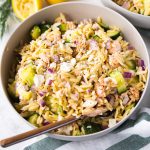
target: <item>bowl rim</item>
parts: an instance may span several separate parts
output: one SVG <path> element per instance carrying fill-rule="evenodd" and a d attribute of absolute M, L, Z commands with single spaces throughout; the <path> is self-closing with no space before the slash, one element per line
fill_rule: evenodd
<path fill-rule="evenodd" d="M 150 16 L 148 16 L 136 13 L 124 8 L 121 6 L 117 4 L 113 1 L 111 0 L 106 0 L 108 1 L 114 6 L 116 7 L 121 11 L 123 11 L 129 14 L 130 15 L 131 14 L 136 16 L 137 17 L 141 17 L 145 19 L 150 19 Z M 104 1 L 105 1 L 105 0 L 101 0 Z"/>
<path fill-rule="evenodd" d="M 18 28 L 21 28 L 23 24 L 29 20 L 33 17 L 38 16 L 36 15 L 48 9 L 52 9 L 50 8 L 55 7 L 62 5 L 69 5 L 76 4 L 87 5 L 91 5 L 94 7 L 98 7 L 117 15 L 130 25 L 130 26 L 138 36 L 142 45 L 143 45 L 145 50 L 146 50 L 147 59 L 148 63 L 147 66 L 148 70 L 147 81 L 145 85 L 145 88 L 138 102 L 134 108 L 130 113 L 129 115 L 122 119 L 122 120 L 112 127 L 105 129 L 101 131 L 90 134 L 78 136 L 64 135 L 55 134 L 51 133 L 47 133 L 47 135 L 53 138 L 56 138 L 65 140 L 70 141 L 68 140 L 69 138 L 71 142 L 74 139 L 78 139 L 95 136 L 96 138 L 99 134 L 99 136 L 104 133 L 106 132 L 106 134 L 111 131 L 115 129 L 128 119 L 137 109 L 143 100 L 143 96 L 144 97 L 146 92 L 147 92 L 148 85 L 150 78 L 149 73 L 150 75 L 150 61 L 149 57 L 148 50 L 143 39 L 137 29 L 132 25 L 130 21 L 127 20 L 127 19 L 117 12 L 100 4 L 101 5 L 94 4 L 94 3 L 78 1 L 73 1 L 75 2 L 64 2 L 57 4 L 52 5 L 44 8 L 36 13 L 27 18 L 27 19 L 17 26 L 17 28 L 12 32 L 3 48 L 3 51 L 1 56 L 0 65 L 0 80 L 2 88 L 2 93 L 5 99 L 7 99 L 7 102 L 18 118 L 22 119 L 25 123 L 31 127 L 33 128 L 31 129 L 37 128 L 31 124 L 19 114 L 13 106 L 10 100 L 7 96 L 6 92 L 6 88 L 3 83 L 2 78 L 2 64 L 4 57 L 3 57 L 5 52 L 7 48 L 7 46 L 13 35 L 17 32 Z"/>

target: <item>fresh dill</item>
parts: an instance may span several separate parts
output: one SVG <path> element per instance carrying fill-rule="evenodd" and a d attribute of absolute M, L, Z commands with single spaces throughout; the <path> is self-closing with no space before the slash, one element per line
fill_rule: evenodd
<path fill-rule="evenodd" d="M 8 18 L 11 13 L 11 0 L 4 0 L 4 1 L 0 6 L 0 36 L 2 39 L 2 35 L 3 37 L 5 31 L 6 31 L 7 24 L 7 20 Z"/>

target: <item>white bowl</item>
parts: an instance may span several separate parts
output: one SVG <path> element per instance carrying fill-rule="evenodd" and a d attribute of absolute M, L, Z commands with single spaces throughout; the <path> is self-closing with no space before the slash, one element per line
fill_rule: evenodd
<path fill-rule="evenodd" d="M 118 5 L 114 2 L 111 0 L 102 0 L 102 3 L 106 6 L 122 14 L 123 15 L 135 25 L 135 26 L 147 29 L 150 29 L 150 16 L 146 16 L 132 12 Z"/>
<path fill-rule="evenodd" d="M 53 19 L 57 17 L 59 14 L 61 12 L 68 15 L 72 20 L 76 20 L 78 21 L 82 20 L 86 18 L 96 18 L 100 16 L 105 20 L 107 24 L 111 25 L 115 25 L 119 27 L 123 33 L 126 40 L 128 41 L 136 48 L 140 55 L 145 61 L 146 65 L 150 68 L 150 65 L 148 53 L 145 45 L 140 35 L 133 25 L 126 19 L 122 16 L 114 11 L 108 8 L 101 6 L 80 2 L 69 2 L 67 3 L 63 3 L 51 6 L 48 7 L 38 12 L 23 22 L 14 32 L 9 39 L 5 47 L 2 55 L 1 64 L 0 77 L 1 75 L 2 90 L 4 97 L 3 101 L 4 100 L 6 100 L 8 105 L 3 107 L 9 107 L 13 108 L 14 111 L 14 116 L 16 116 L 19 123 L 19 120 L 23 119 L 25 124 L 27 124 L 32 127 L 34 128 L 33 126 L 20 116 L 16 110 L 13 107 L 10 99 L 7 92 L 7 84 L 9 72 L 11 66 L 13 62 L 14 54 L 13 56 L 13 51 L 19 44 L 21 40 L 24 40 L 29 37 L 26 35 L 29 35 L 29 31 L 33 25 L 40 23 L 44 20 L 48 20 L 53 21 Z M 147 90 L 149 78 L 149 74 L 148 77 L 145 89 L 138 103 L 132 113 L 114 126 L 114 127 L 95 133 L 89 135 L 79 136 L 68 136 L 52 134 L 47 134 L 51 137 L 64 140 L 75 141 L 86 140 L 95 138 L 106 134 L 117 128 L 119 126 L 127 119 L 131 116 L 131 115 L 137 108 L 144 99 L 143 99 L 146 92 L 148 92 Z M 113 19 L 116 18 L 118 19 Z"/>

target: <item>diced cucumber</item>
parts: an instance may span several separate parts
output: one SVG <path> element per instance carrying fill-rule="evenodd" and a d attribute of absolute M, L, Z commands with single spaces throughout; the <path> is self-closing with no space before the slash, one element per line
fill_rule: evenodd
<path fill-rule="evenodd" d="M 67 24 L 63 23 L 60 25 L 59 24 L 59 28 L 62 33 L 66 32 L 67 30 Z"/>
<path fill-rule="evenodd" d="M 81 131 L 77 130 L 73 130 L 72 135 L 74 136 L 78 136 L 82 135 Z"/>
<path fill-rule="evenodd" d="M 129 69 L 135 70 L 136 68 L 136 61 L 134 60 L 128 60 L 127 62 L 126 60 L 126 65 L 127 65 Z"/>
<path fill-rule="evenodd" d="M 41 30 L 39 26 L 35 25 L 32 29 L 30 33 L 31 36 L 33 40 L 36 40 L 41 34 Z"/>
<path fill-rule="evenodd" d="M 136 103 L 134 101 L 133 103 L 127 106 L 126 105 L 125 112 L 128 110 L 131 110 L 134 106 L 135 108 Z"/>
<path fill-rule="evenodd" d="M 70 39 L 66 39 L 65 42 L 66 43 L 70 43 Z"/>
<path fill-rule="evenodd" d="M 28 121 L 32 124 L 36 126 L 37 126 L 37 122 L 38 114 L 33 114 L 33 115 L 29 117 Z"/>
<path fill-rule="evenodd" d="M 34 81 L 33 81 L 35 74 L 35 70 L 33 66 L 31 65 L 30 65 L 26 67 L 21 71 L 20 76 L 20 77 L 24 84 L 28 84 L 29 86 L 33 86 L 32 85 Z"/>
<path fill-rule="evenodd" d="M 100 124 L 95 123 L 91 122 L 86 122 L 83 124 L 83 128 L 85 132 L 85 134 L 89 134 L 97 132 L 101 130 L 101 128 Z"/>
<path fill-rule="evenodd" d="M 137 76 L 139 75 L 135 76 L 129 80 L 129 83 L 133 84 L 137 84 L 139 81 L 139 76 Z"/>
<path fill-rule="evenodd" d="M 60 105 L 58 105 L 57 110 L 58 114 L 63 115 L 64 114 L 63 107 Z"/>
<path fill-rule="evenodd" d="M 13 104 L 15 108 L 18 112 L 20 112 L 20 111 L 22 107 L 19 103 L 15 103 Z"/>
<path fill-rule="evenodd" d="M 126 83 L 126 82 L 123 76 L 119 71 L 116 70 L 114 71 L 110 74 L 110 77 L 114 78 L 117 82 L 117 89 L 119 94 L 120 94 L 126 91 L 127 90 Z"/>
<path fill-rule="evenodd" d="M 120 31 L 116 30 L 107 30 L 107 34 L 111 39 L 116 40 L 120 35 Z"/>
<path fill-rule="evenodd" d="M 51 25 L 47 23 L 43 23 L 41 24 L 40 25 L 41 33 L 43 33 L 50 28 Z"/>
<path fill-rule="evenodd" d="M 101 38 L 97 35 L 93 35 L 93 39 L 97 41 Z"/>
<path fill-rule="evenodd" d="M 27 92 L 26 91 L 22 92 L 22 93 L 21 97 L 22 95 L 22 99 L 26 100 L 30 100 L 30 99 L 32 96 L 32 92 L 31 91 Z"/>
<path fill-rule="evenodd" d="M 23 118 L 29 118 L 32 114 L 33 116 L 34 112 L 24 111 L 20 112 L 20 113 Z"/>
<path fill-rule="evenodd" d="M 102 22 L 99 24 L 105 31 L 109 30 L 109 26 L 106 24 Z"/>
<path fill-rule="evenodd" d="M 13 82 L 12 83 L 8 85 L 8 91 L 11 96 L 15 98 L 19 96 L 18 95 L 16 88 L 16 82 L 15 81 Z"/>

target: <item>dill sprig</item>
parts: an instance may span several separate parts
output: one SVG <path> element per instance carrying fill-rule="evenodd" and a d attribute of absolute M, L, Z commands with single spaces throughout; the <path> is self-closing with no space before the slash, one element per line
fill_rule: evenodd
<path fill-rule="evenodd" d="M 7 26 L 7 20 L 11 12 L 11 0 L 4 0 L 4 1 L 0 7 L 0 36 L 2 39 L 2 35 L 3 36 Z"/>

